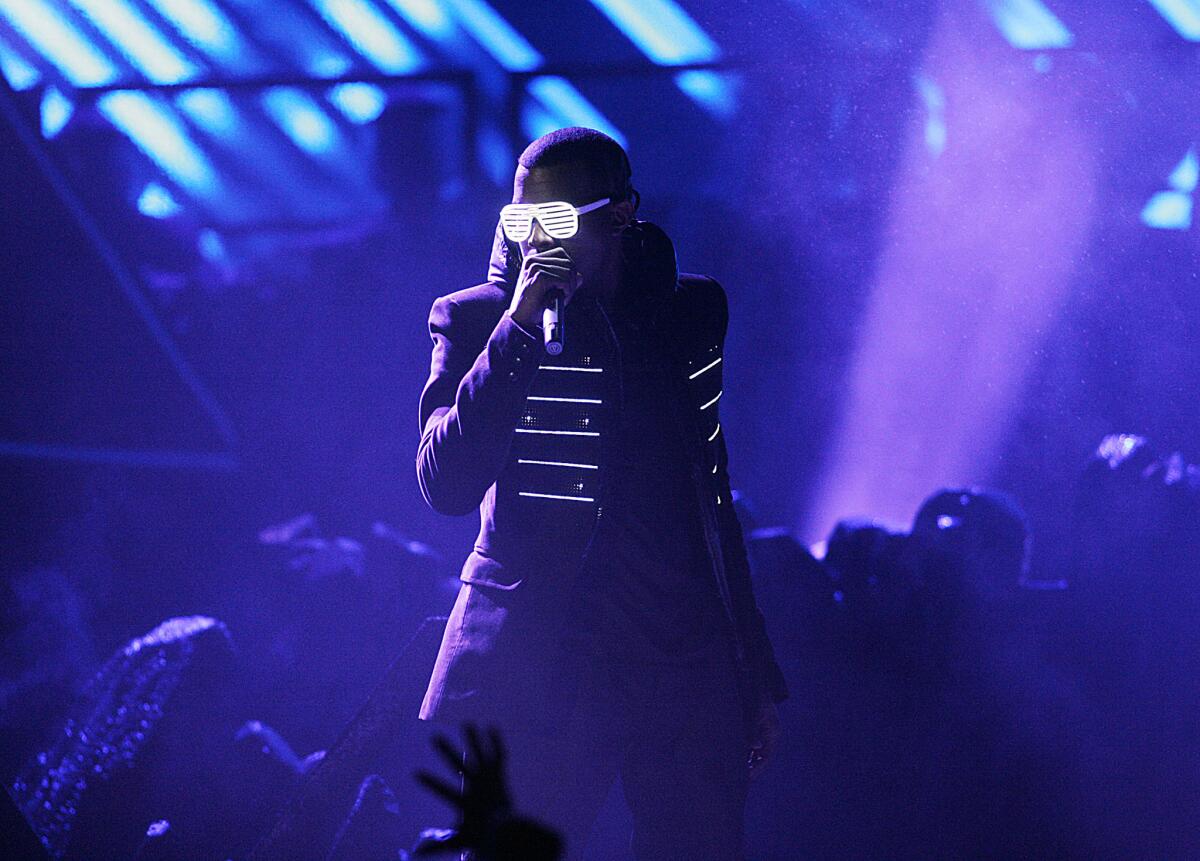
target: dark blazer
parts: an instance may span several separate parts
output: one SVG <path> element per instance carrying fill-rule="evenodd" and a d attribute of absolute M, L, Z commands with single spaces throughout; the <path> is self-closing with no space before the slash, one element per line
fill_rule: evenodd
<path fill-rule="evenodd" d="M 462 586 L 448 622 L 420 715 L 424 719 L 497 719 L 497 715 L 551 714 L 551 707 L 571 680 L 571 662 L 563 660 L 562 637 L 571 629 L 571 589 L 603 509 L 605 405 L 619 404 L 619 349 L 600 303 L 581 294 L 565 309 L 566 350 L 555 358 L 544 353 L 539 333 L 524 332 L 507 314 L 516 275 L 506 270 L 503 241 L 498 234 L 488 282 L 436 299 L 428 319 L 433 349 L 430 375 L 420 399 L 421 440 L 415 465 L 423 498 L 436 511 L 457 516 L 479 508 L 481 530 L 461 572 Z M 764 696 L 780 702 L 787 690 L 752 592 L 743 534 L 732 504 L 724 432 L 718 416 L 728 311 L 724 289 L 710 277 L 678 274 L 673 245 L 663 231 L 648 222 L 638 222 L 626 241 L 626 277 L 635 318 L 653 328 L 675 370 L 676 388 L 663 394 L 673 409 L 690 463 L 709 556 L 737 659 L 748 712 Z"/>

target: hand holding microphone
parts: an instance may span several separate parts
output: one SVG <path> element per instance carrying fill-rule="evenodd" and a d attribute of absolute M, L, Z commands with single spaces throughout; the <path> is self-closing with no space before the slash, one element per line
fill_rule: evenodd
<path fill-rule="evenodd" d="M 563 248 L 557 246 L 540 252 L 533 252 L 523 259 L 509 311 L 513 320 L 530 331 L 541 327 L 548 354 L 556 355 L 562 351 L 563 322 L 562 313 L 583 280 Z"/>
<path fill-rule="evenodd" d="M 542 326 L 544 345 L 548 355 L 558 355 L 562 353 L 564 341 L 564 324 L 562 318 L 564 302 L 564 295 L 561 289 L 556 288 L 548 292 L 548 305 L 543 309 L 542 318 Z"/>

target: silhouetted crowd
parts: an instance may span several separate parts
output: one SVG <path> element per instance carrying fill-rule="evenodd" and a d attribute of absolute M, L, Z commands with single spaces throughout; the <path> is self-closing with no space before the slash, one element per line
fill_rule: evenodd
<path fill-rule="evenodd" d="M 977 488 L 941 489 L 923 502 L 906 531 L 866 520 L 844 520 L 833 530 L 819 559 L 783 529 L 747 531 L 756 592 L 790 688 L 781 749 L 753 786 L 747 814 L 747 858 L 1189 858 L 1200 854 L 1200 469 L 1136 436 L 1114 435 L 1102 440 L 1056 523 L 1031 527 L 1019 506 L 1005 494 Z M 561 839 L 523 815 L 506 786 L 504 740 L 483 728 L 465 727 L 461 746 L 413 719 L 441 624 L 411 621 L 432 609 L 436 589 L 406 611 L 416 634 L 378 679 L 359 711 L 318 751 L 304 756 L 239 702 L 237 676 L 247 672 L 235 638 L 223 622 L 204 616 L 173 618 L 121 648 L 96 674 L 66 721 L 11 783 L 7 858 L 22 845 L 58 858 L 391 859 L 468 851 L 477 859 L 551 859 L 561 857 Z M 396 608 L 370 591 L 361 543 L 317 536 L 312 521 L 301 518 L 262 532 L 262 546 L 284 548 L 288 568 L 318 591 L 321 626 L 298 614 L 290 648 L 312 674 L 353 674 L 353 648 L 329 648 L 332 638 L 345 638 L 347 612 L 369 633 L 371 613 L 396 615 Z M 407 564 L 437 566 L 433 550 L 374 525 L 374 535 L 404 548 Z M 431 801 L 450 807 L 453 827 L 433 828 Z"/>

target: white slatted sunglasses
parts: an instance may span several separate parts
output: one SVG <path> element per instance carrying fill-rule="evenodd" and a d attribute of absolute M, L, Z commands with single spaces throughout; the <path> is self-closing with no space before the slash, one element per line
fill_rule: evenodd
<path fill-rule="evenodd" d="M 514 242 L 521 242 L 527 239 L 532 231 L 533 220 L 536 218 L 550 238 L 565 239 L 573 236 L 578 232 L 579 216 L 599 208 L 610 202 L 611 198 L 606 197 L 580 207 L 576 207 L 569 203 L 560 201 L 532 204 L 508 204 L 501 209 L 501 221 L 506 238 Z"/>

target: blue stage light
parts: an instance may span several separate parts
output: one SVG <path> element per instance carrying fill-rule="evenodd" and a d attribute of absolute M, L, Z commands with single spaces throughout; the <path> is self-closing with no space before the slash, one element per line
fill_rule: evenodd
<path fill-rule="evenodd" d="M 454 23 L 440 3 L 435 0 L 384 0 L 416 30 L 422 33 L 431 40 L 440 42 L 452 39 L 456 34 Z"/>
<path fill-rule="evenodd" d="M 349 73 L 354 64 L 349 53 L 342 48 L 345 40 L 320 21 L 314 21 L 310 15 L 293 2 L 270 3 L 269 12 L 270 25 L 255 31 L 256 40 L 265 44 L 272 53 L 287 65 L 294 64 L 302 68 L 307 75 L 318 78 L 336 78 Z M 222 6 L 238 9 L 246 20 L 258 20 L 264 16 L 264 6 L 260 0 L 222 0 Z"/>
<path fill-rule="evenodd" d="M 560 118 L 551 113 L 539 102 L 531 100 L 522 106 L 521 119 L 522 129 L 528 139 L 532 140 L 566 125 Z M 502 175 L 511 170 L 511 166 L 506 159 Z"/>
<path fill-rule="evenodd" d="M 947 129 L 944 118 L 945 98 L 944 91 L 936 82 L 924 74 L 918 74 L 913 80 L 927 112 L 924 133 L 926 148 L 935 159 L 944 151 L 947 140 Z"/>
<path fill-rule="evenodd" d="M 675 77 L 675 81 L 680 90 L 714 114 L 724 119 L 731 119 L 737 111 L 737 101 L 734 91 L 733 82 L 727 74 L 711 71 L 694 69 L 678 73 Z"/>
<path fill-rule="evenodd" d="M 483 165 L 489 179 L 497 186 L 511 185 L 514 157 L 509 142 L 499 128 L 493 124 L 485 122 L 479 131 L 476 143 L 476 150 L 479 160 Z"/>
<path fill-rule="evenodd" d="M 463 27 L 499 64 L 509 71 L 531 71 L 542 64 L 543 58 L 528 41 L 483 0 L 446 0 L 447 4 L 452 8 Z"/>
<path fill-rule="evenodd" d="M 254 178 L 259 187 L 245 196 L 246 212 L 260 217 L 265 207 L 279 206 L 271 198 L 283 198 L 288 214 L 300 213 L 305 217 L 319 217 L 329 201 L 310 187 L 304 173 L 308 165 L 307 152 L 285 144 L 265 126 L 274 119 L 240 108 L 224 90 L 206 89 L 187 90 L 175 97 L 175 103 L 181 113 L 235 159 L 244 158 L 248 147 L 252 148 Z M 255 120 L 248 118 L 252 112 Z"/>
<path fill-rule="evenodd" d="M 41 78 L 41 73 L 0 38 L 0 71 L 13 89 L 19 92 L 29 89 L 36 85 Z"/>
<path fill-rule="evenodd" d="M 561 125 L 585 126 L 602 131 L 626 148 L 627 142 L 624 136 L 584 97 L 565 79 L 555 76 L 543 76 L 532 79 L 528 85 L 528 92 L 540 101 L 563 121 Z"/>
<path fill-rule="evenodd" d="M 226 92 L 216 89 L 204 88 L 186 91 L 178 95 L 175 100 L 177 107 L 198 126 L 215 137 L 229 141 L 234 140 L 239 131 L 239 121 L 235 107 Z"/>
<path fill-rule="evenodd" d="M 148 0 L 161 15 L 172 24 L 189 43 L 208 56 L 226 66 L 234 68 L 246 68 L 250 50 L 235 26 L 211 0 Z"/>
<path fill-rule="evenodd" d="M 308 94 L 301 90 L 290 87 L 274 87 L 263 93 L 262 102 L 266 110 L 290 139 L 301 149 L 313 155 L 325 155 L 332 151 L 337 142 L 338 132 L 335 123 Z"/>
<path fill-rule="evenodd" d="M 336 78 L 346 74 L 350 71 L 352 63 L 348 57 L 335 53 L 318 49 L 310 53 L 305 63 L 306 70 L 316 78 Z"/>
<path fill-rule="evenodd" d="M 1168 180 L 1169 185 L 1177 192 L 1190 193 L 1196 190 L 1198 179 L 1200 179 L 1200 165 L 1197 160 L 1197 155 L 1195 149 L 1191 147 L 1172 173 Z"/>
<path fill-rule="evenodd" d="M 178 213 L 182 209 L 166 188 L 155 182 L 151 182 L 144 188 L 137 201 L 137 209 L 143 214 L 151 218 L 162 219 L 168 218 Z"/>
<path fill-rule="evenodd" d="M 211 228 L 206 228 L 198 235 L 197 247 L 202 256 L 207 260 L 214 263 L 225 262 L 228 258 L 228 252 L 224 242 L 219 234 Z"/>
<path fill-rule="evenodd" d="M 719 56 L 719 49 L 710 37 L 677 5 L 668 0 L 592 0 L 592 4 L 633 41 L 646 56 L 658 65 L 675 65 L 713 61 Z"/>
<path fill-rule="evenodd" d="M 720 55 L 718 46 L 677 4 L 668 0 L 592 0 L 590 1 L 654 63 L 666 66 L 716 61 Z M 679 89 L 715 116 L 728 121 L 736 113 L 737 103 L 730 78 L 722 73 L 698 70 L 677 74 L 675 81 Z"/>
<path fill-rule="evenodd" d="M 386 105 L 386 93 L 379 87 L 364 83 L 345 83 L 333 87 L 329 93 L 329 98 L 351 122 L 361 124 L 370 123 L 379 117 Z"/>
<path fill-rule="evenodd" d="M 195 77 L 200 70 L 185 57 L 140 13 L 123 0 L 70 0 L 151 82 L 165 84 L 179 83 Z"/>
<path fill-rule="evenodd" d="M 1148 0 L 1178 33 L 1184 38 L 1190 41 L 1200 41 L 1200 0 Z"/>
<path fill-rule="evenodd" d="M 0 0 L 0 15 L 33 47 L 62 73 L 70 83 L 79 86 L 103 86 L 113 83 L 118 75 L 118 69 L 106 55 L 75 28 L 60 11 L 50 8 L 41 0 Z"/>
<path fill-rule="evenodd" d="M 56 136 L 65 126 L 74 112 L 74 103 L 63 95 L 56 87 L 50 86 L 44 91 L 40 105 L 41 130 L 44 138 L 50 139 Z"/>
<path fill-rule="evenodd" d="M 527 86 L 526 92 L 541 103 L 540 107 L 527 106 L 523 111 L 523 132 L 534 137 L 564 126 L 585 125 L 604 131 L 624 145 L 625 138 L 574 86 L 563 78 L 534 78 Z M 445 0 L 464 29 L 506 70 L 514 72 L 534 70 L 543 63 L 543 56 L 483 0 Z M 507 152 L 501 157 L 502 147 L 490 146 L 483 151 L 489 172 L 493 176 L 507 176 L 512 169 Z"/>
<path fill-rule="evenodd" d="M 98 102 L 99 111 L 125 134 L 179 186 L 202 198 L 212 198 L 218 189 L 218 180 L 215 170 L 205 155 L 188 136 L 187 131 L 168 107 L 144 94 L 125 91 L 106 93 Z"/>
<path fill-rule="evenodd" d="M 983 0 L 997 27 L 1012 46 L 1024 50 L 1039 50 L 1070 47 L 1075 38 L 1062 22 L 1039 0 Z"/>
<path fill-rule="evenodd" d="M 339 31 L 355 49 L 369 60 L 376 68 L 386 73 L 400 75 L 411 73 L 423 67 L 425 61 L 419 49 L 398 30 L 384 14 L 366 0 L 309 0 L 312 5 L 331 27 Z"/>
<path fill-rule="evenodd" d="M 1160 229 L 1186 230 L 1191 226 L 1193 202 L 1190 195 L 1176 191 L 1165 191 L 1154 194 L 1141 212 L 1141 219 L 1148 226 Z"/>

